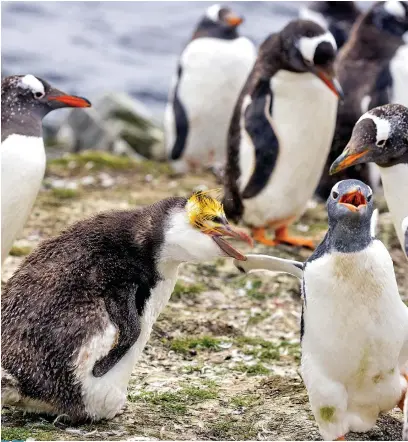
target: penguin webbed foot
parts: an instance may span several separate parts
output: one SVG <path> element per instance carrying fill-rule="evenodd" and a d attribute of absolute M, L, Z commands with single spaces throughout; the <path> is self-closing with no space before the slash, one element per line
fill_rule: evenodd
<path fill-rule="evenodd" d="M 288 232 L 288 226 L 284 226 L 279 228 L 275 232 L 275 239 L 276 243 L 283 243 L 295 246 L 305 247 L 314 250 L 315 246 L 313 240 L 309 239 L 309 238 L 290 236 Z"/>
<path fill-rule="evenodd" d="M 259 227 L 255 228 L 252 228 L 252 233 L 254 240 L 264 245 L 269 246 L 275 246 L 279 243 L 276 241 L 271 239 L 266 236 L 266 229 L 263 227 L 257 228 Z"/>

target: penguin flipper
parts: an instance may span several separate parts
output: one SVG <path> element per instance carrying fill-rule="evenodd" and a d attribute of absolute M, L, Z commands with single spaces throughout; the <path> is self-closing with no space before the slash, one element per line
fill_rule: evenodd
<path fill-rule="evenodd" d="M 96 362 L 93 368 L 93 375 L 96 377 L 101 377 L 114 367 L 133 345 L 139 337 L 141 329 L 140 319 L 136 305 L 136 295 L 139 285 L 134 285 L 131 287 L 124 287 L 111 293 L 108 293 L 105 297 L 105 304 L 110 320 L 116 325 L 118 336 L 117 341 L 111 349 L 106 355 Z"/>
<path fill-rule="evenodd" d="M 288 273 L 300 279 L 304 278 L 303 277 L 304 264 L 300 262 L 292 260 L 284 259 L 267 255 L 248 254 L 245 261 L 233 260 L 234 264 L 241 272 L 248 273 L 253 270 L 267 270 L 275 272 L 279 272 Z"/>
<path fill-rule="evenodd" d="M 247 107 L 245 111 L 245 127 L 246 131 L 250 137 L 255 148 L 255 165 L 254 170 L 242 194 L 242 198 L 251 198 L 259 194 L 266 185 L 273 171 L 278 157 L 279 145 L 278 139 L 272 126 L 272 122 L 271 113 L 273 98 L 269 80 L 260 80 L 253 93 L 251 102 Z"/>

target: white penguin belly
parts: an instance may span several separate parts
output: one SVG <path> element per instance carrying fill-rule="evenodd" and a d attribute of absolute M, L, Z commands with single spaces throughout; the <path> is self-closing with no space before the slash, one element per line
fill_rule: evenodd
<path fill-rule="evenodd" d="M 226 156 L 226 145 L 229 126 L 237 98 L 253 66 L 256 55 L 254 46 L 248 39 L 241 37 L 233 40 L 225 40 L 210 38 L 200 38 L 192 41 L 183 52 L 180 62 L 183 70 L 178 89 L 178 97 L 186 113 L 188 121 L 188 133 L 186 143 L 180 161 L 189 163 L 201 167 L 206 167 L 224 163 Z M 175 125 L 172 107 L 170 103 L 166 109 L 165 127 L 167 152 L 171 152 L 175 139 Z"/>
<path fill-rule="evenodd" d="M 408 84 L 408 43 L 399 48 L 390 63 L 390 71 L 393 83 L 392 88 L 392 97 L 391 102 L 401 104 L 408 107 L 408 89 L 406 85 Z"/>
<path fill-rule="evenodd" d="M 1 235 L 2 246 L 1 257 L 2 263 L 7 256 L 17 235 L 21 232 L 30 213 L 41 185 L 45 170 L 46 158 L 42 137 L 31 137 L 15 134 L 8 137 L 1 145 Z"/>
<path fill-rule="evenodd" d="M 168 302 L 177 279 L 177 265 L 170 270 L 167 278 L 159 282 L 151 292 L 151 296 L 146 303 L 141 320 L 141 330 L 138 340 L 115 366 L 103 376 L 98 378 L 93 376 L 92 372 L 95 362 L 107 354 L 115 341 L 117 331 L 115 326 L 107 319 L 108 326 L 102 335 L 96 335 L 80 349 L 79 353 L 74 363 L 75 367 L 75 374 L 82 386 L 83 400 L 87 414 L 96 420 L 113 418 L 122 408 L 126 401 L 127 388 L 134 366 L 139 359 L 148 340 L 154 323 L 161 312 Z"/>
<path fill-rule="evenodd" d="M 380 172 L 387 204 L 392 217 L 397 234 L 403 250 L 405 250 L 405 239 L 401 227 L 402 222 L 405 217 L 408 216 L 408 164 L 399 164 L 389 167 L 380 167 Z"/>
<path fill-rule="evenodd" d="M 333 92 L 328 89 L 321 80 L 309 73 L 299 74 L 281 70 L 271 79 L 271 88 L 273 96 L 272 123 L 279 142 L 279 151 L 278 158 L 270 178 L 264 189 L 253 198 L 244 199 L 244 221 L 250 225 L 262 226 L 270 222 L 300 217 L 305 210 L 308 200 L 312 197 L 317 186 L 329 152 L 334 132 L 337 112 L 337 99 Z M 240 186 L 244 189 L 252 173 L 254 160 L 250 161 L 240 161 L 241 173 L 245 179 L 241 179 Z M 240 158 L 249 159 L 254 157 L 254 153 L 249 154 L 247 151 L 251 144 L 244 140 L 240 145 Z"/>
<path fill-rule="evenodd" d="M 306 306 L 304 310 L 304 334 L 302 342 L 302 376 L 308 390 L 310 402 L 324 440 L 332 440 L 350 431 L 367 431 L 374 425 L 380 411 L 386 411 L 394 407 L 400 398 L 403 386 L 400 369 L 405 350 L 408 330 L 408 311 L 399 296 L 391 258 L 381 242 L 376 240 L 364 250 L 353 254 L 344 254 L 333 252 L 307 264 L 304 275 Z"/>

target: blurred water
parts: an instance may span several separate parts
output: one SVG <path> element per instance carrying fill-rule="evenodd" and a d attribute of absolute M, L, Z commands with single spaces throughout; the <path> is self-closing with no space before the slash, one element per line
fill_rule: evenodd
<path fill-rule="evenodd" d="M 31 73 L 44 78 L 63 90 L 83 95 L 91 100 L 106 91 L 124 91 L 141 100 L 159 119 L 163 111 L 168 89 L 181 51 L 189 39 L 198 20 L 211 2 L 109 2 L 2 2 L 2 75 Z M 249 37 L 258 45 L 270 33 L 280 30 L 289 20 L 297 17 L 298 9 L 303 2 L 225 2 L 239 14 L 243 14 L 246 20 L 241 27 L 241 34 Z M 52 114 L 57 118 L 62 114 L 58 112 Z"/>

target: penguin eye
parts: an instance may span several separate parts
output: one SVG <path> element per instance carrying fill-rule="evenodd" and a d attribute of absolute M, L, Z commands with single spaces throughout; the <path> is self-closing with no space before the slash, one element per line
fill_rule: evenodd
<path fill-rule="evenodd" d="M 339 195 L 339 193 L 337 191 L 333 191 L 332 194 L 333 199 L 337 199 Z"/>
<path fill-rule="evenodd" d="M 33 94 L 36 99 L 38 99 L 42 98 L 45 94 L 41 92 L 36 92 Z"/>
<path fill-rule="evenodd" d="M 379 147 L 384 147 L 386 144 L 387 140 L 385 139 L 377 141 L 376 145 Z"/>
<path fill-rule="evenodd" d="M 219 224 L 223 224 L 223 220 L 220 218 L 222 217 L 216 216 L 213 218 L 213 222 Z"/>
<path fill-rule="evenodd" d="M 366 199 L 367 199 L 367 203 L 368 202 L 372 199 L 373 194 L 372 193 L 368 195 Z"/>

